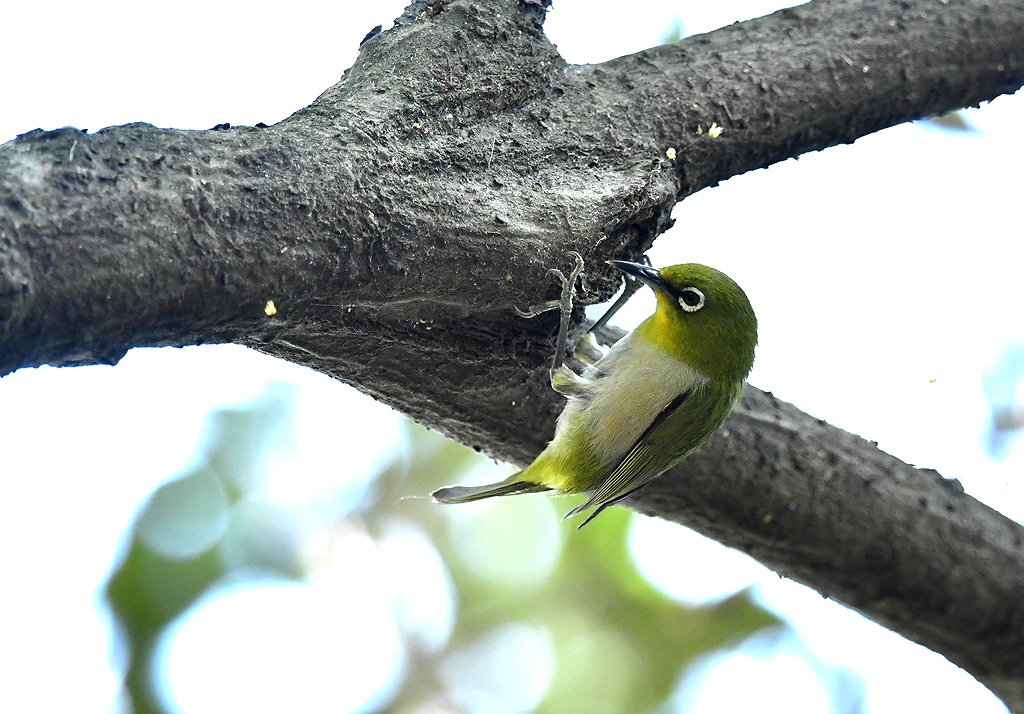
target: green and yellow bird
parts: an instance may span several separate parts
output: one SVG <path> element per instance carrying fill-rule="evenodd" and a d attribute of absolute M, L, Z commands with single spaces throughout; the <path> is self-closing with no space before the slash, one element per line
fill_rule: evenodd
<path fill-rule="evenodd" d="M 490 497 L 553 490 L 568 493 L 590 492 L 590 497 L 567 514 L 567 518 L 595 508 L 581 527 L 609 506 L 631 494 L 704 445 L 727 418 L 742 393 L 744 381 L 752 367 L 757 336 L 757 320 L 745 292 L 731 279 L 717 270 L 700 264 L 684 264 L 658 269 L 627 261 L 608 262 L 651 287 L 657 296 L 657 311 L 579 375 L 563 365 L 552 371 L 552 387 L 569 399 L 549 444 L 529 466 L 498 483 L 481 486 L 456 486 L 439 489 L 432 496 L 441 503 L 462 503 Z"/>

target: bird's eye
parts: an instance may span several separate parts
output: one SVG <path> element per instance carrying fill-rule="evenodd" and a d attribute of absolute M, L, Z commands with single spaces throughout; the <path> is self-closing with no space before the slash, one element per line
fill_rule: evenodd
<path fill-rule="evenodd" d="M 678 302 L 681 308 L 687 312 L 695 312 L 701 309 L 705 303 L 705 296 L 700 290 L 694 287 L 685 287 L 679 294 Z"/>

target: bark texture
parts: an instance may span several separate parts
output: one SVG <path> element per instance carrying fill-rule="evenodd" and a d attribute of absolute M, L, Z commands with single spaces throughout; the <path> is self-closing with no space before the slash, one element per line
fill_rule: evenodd
<path fill-rule="evenodd" d="M 541 0 L 414 2 L 391 29 L 365 41 L 355 66 L 311 105 L 276 126 L 184 131 L 134 124 L 88 134 L 72 129 L 29 133 L 0 148 L 0 374 L 25 366 L 116 362 L 130 347 L 234 341 L 331 373 L 452 437 L 511 462 L 526 463 L 543 447 L 562 404 L 546 385 L 556 316 L 522 321 L 511 310 L 555 295 L 548 268 L 569 266 L 568 250 L 587 257 L 585 303 L 606 299 L 617 285 L 605 258 L 637 258 L 668 225 L 677 200 L 736 174 L 856 138 L 892 124 L 978 103 L 1024 85 L 1024 7 L 1019 0 L 824 0 L 598 65 L 568 66 L 542 34 L 545 5 Z M 710 447 L 630 500 L 631 507 L 696 528 L 941 653 L 986 683 L 1016 709 L 1024 710 L 1024 530 L 932 472 L 915 469 L 752 388 L 739 411 Z M 717 139 L 708 134 L 712 121 L 725 129 Z"/>

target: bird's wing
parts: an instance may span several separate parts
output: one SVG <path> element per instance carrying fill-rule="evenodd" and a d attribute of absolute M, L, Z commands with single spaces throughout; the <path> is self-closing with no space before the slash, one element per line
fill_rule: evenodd
<path fill-rule="evenodd" d="M 679 460 L 703 445 L 717 429 L 731 410 L 735 396 L 709 385 L 701 385 L 681 393 L 663 408 L 611 473 L 604 479 L 587 500 L 566 514 L 566 518 L 577 515 L 595 506 L 596 508 L 580 526 L 585 525 L 608 506 L 624 498 L 648 483 Z"/>

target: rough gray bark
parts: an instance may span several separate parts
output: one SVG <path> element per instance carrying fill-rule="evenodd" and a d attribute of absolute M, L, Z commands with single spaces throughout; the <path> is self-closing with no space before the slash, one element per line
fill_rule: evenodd
<path fill-rule="evenodd" d="M 554 295 L 547 268 L 568 265 L 567 250 L 578 250 L 588 259 L 586 302 L 606 299 L 616 286 L 604 258 L 639 256 L 671 222 L 670 211 L 680 198 L 736 174 L 855 138 L 886 126 L 989 99 L 1024 85 L 1024 8 L 1019 0 L 817 2 L 596 66 L 568 66 L 543 36 L 541 0 L 414 2 L 394 28 L 366 41 L 355 65 L 314 103 L 277 125 L 190 132 L 137 124 L 86 134 L 73 129 L 30 133 L 0 148 L 0 374 L 28 365 L 115 362 L 131 347 L 234 341 L 331 373 L 446 434 L 509 461 L 525 463 L 542 448 L 561 404 L 545 383 L 556 317 L 521 320 L 510 310 Z M 931 472 L 913 468 L 752 388 L 737 415 L 709 448 L 632 499 L 633 508 L 697 528 L 945 655 L 987 684 L 1015 709 L 1024 710 L 1024 530 Z M 697 131 L 714 122 L 725 128 L 719 139 Z M 278 314 L 264 314 L 266 300 L 274 300 Z"/>

